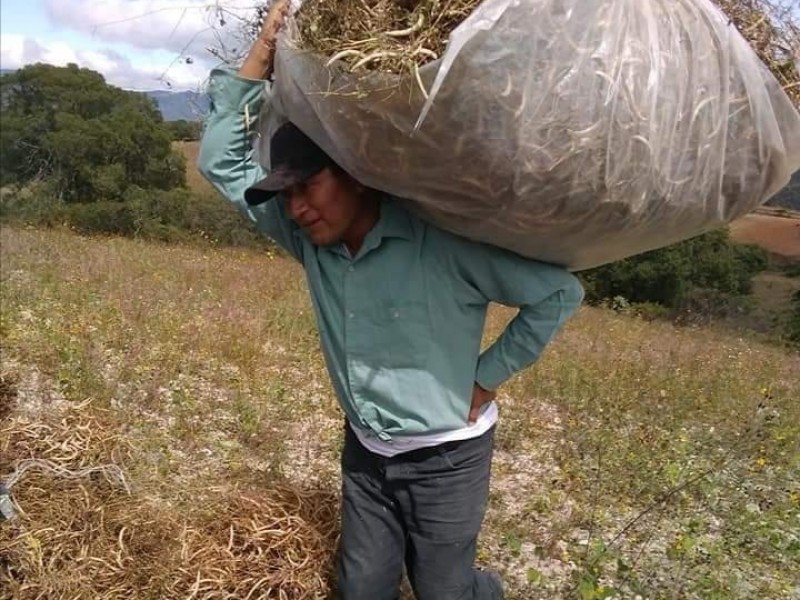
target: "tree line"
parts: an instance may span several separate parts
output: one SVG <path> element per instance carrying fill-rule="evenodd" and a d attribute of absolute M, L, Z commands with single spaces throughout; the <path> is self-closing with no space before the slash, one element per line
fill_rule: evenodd
<path fill-rule="evenodd" d="M 0 77 L 0 184 L 2 191 L 0 218 L 47 226 L 66 225 L 80 232 L 137 236 L 169 241 L 210 240 L 233 244 L 264 245 L 233 211 L 215 197 L 201 195 L 186 188 L 186 160 L 172 142 L 200 139 L 202 124 L 184 121 L 165 122 L 154 101 L 145 94 L 123 90 L 107 83 L 101 74 L 72 64 L 62 68 L 38 63 Z"/>
<path fill-rule="evenodd" d="M 64 68 L 38 64 L 0 77 L 0 163 L 3 189 L 0 211 L 1 219 L 46 226 L 68 226 L 84 234 L 104 234 L 136 236 L 170 242 L 210 242 L 258 247 L 268 246 L 229 205 L 213 194 L 205 195 L 186 189 L 186 160 L 173 146 L 173 141 L 198 139 L 202 125 L 188 122 L 165 123 L 151 98 L 108 85 L 100 74 L 71 64 Z M 718 230 L 675 245 L 581 273 L 589 303 L 605 303 L 618 308 L 632 305 L 658 307 L 659 312 L 692 309 L 708 314 L 735 305 L 749 293 L 753 275 L 769 266 L 766 254 L 761 249 L 734 244 L 726 230 Z M 800 342 L 800 324 L 795 334 Z"/>

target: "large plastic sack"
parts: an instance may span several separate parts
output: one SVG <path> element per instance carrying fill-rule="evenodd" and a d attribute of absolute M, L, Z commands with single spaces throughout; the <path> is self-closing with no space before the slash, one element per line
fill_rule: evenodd
<path fill-rule="evenodd" d="M 419 70 L 419 77 L 353 73 L 299 48 L 293 25 L 279 40 L 272 116 L 261 124 L 264 141 L 282 118 L 292 120 L 350 173 L 365 184 L 404 198 L 425 218 L 447 230 L 578 271 L 685 239 L 726 223 L 758 206 L 779 190 L 800 165 L 800 116 L 773 76 L 711 0 L 486 0 L 453 32 L 444 56 Z"/>

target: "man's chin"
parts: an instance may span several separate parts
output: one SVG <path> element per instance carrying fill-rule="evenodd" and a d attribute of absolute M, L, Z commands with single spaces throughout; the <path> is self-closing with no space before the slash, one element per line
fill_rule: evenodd
<path fill-rule="evenodd" d="M 317 246 L 333 246 L 339 244 L 341 240 L 338 236 L 333 235 L 331 232 L 320 231 L 318 232 L 310 232 L 308 233 L 310 241 Z"/>

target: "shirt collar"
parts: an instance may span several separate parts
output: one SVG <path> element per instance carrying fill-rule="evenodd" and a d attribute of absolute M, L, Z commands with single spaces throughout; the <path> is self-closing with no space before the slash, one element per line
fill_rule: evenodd
<path fill-rule="evenodd" d="M 409 240 L 413 239 L 413 231 L 409 215 L 405 209 L 394 199 L 388 196 L 382 196 L 381 200 L 379 220 L 365 238 L 362 247 L 355 258 L 356 260 L 363 257 L 380 246 L 385 238 L 397 238 Z M 342 243 L 337 247 L 345 256 L 349 256 Z"/>
<path fill-rule="evenodd" d="M 387 238 L 394 237 L 409 240 L 413 239 L 413 230 L 409 214 L 406 209 L 399 204 L 399 201 L 388 196 L 383 196 L 381 200 L 380 213 L 379 219 L 376 225 L 370 233 L 376 233 L 379 238 Z"/>

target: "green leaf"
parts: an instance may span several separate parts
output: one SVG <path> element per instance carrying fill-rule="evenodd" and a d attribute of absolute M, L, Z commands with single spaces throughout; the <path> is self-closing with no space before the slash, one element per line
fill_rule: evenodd
<path fill-rule="evenodd" d="M 522 542 L 520 538 L 516 535 L 514 533 L 510 533 L 503 538 L 503 543 L 516 558 L 521 552 Z"/>
<path fill-rule="evenodd" d="M 586 574 L 581 577 L 578 586 L 578 591 L 582 600 L 594 600 L 598 599 L 596 581 L 591 575 Z"/>
<path fill-rule="evenodd" d="M 529 584 L 539 585 L 543 582 L 544 578 L 543 574 L 538 570 L 530 567 L 527 571 L 527 580 Z"/>

